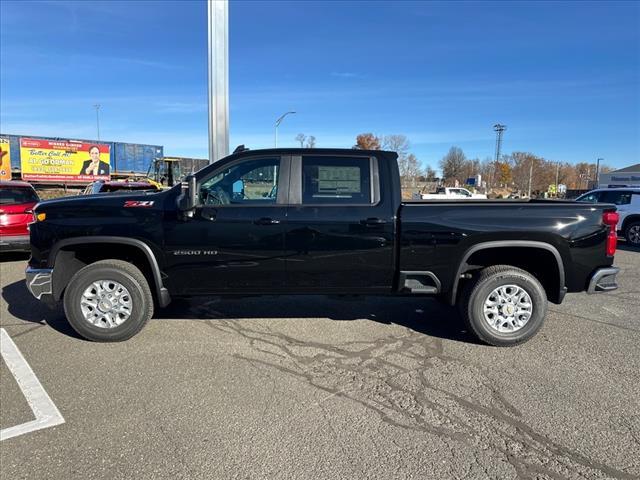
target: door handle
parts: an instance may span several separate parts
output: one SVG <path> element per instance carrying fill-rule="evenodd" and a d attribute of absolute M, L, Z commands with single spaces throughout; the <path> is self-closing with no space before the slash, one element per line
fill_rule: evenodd
<path fill-rule="evenodd" d="M 274 219 L 267 217 L 261 217 L 263 218 L 256 219 L 253 224 L 260 225 L 275 225 L 280 223 L 280 220 Z"/>
<path fill-rule="evenodd" d="M 375 218 L 371 217 L 371 218 L 364 219 L 360 221 L 360 224 L 367 226 L 373 226 L 385 224 L 387 223 L 385 219 Z"/>
<path fill-rule="evenodd" d="M 202 210 L 201 215 L 204 219 L 212 221 L 215 221 L 217 216 L 217 211 L 215 210 Z"/>

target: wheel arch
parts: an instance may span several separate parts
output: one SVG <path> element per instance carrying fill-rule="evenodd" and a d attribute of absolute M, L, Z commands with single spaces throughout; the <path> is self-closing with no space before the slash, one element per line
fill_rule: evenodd
<path fill-rule="evenodd" d="M 489 266 L 506 263 L 502 260 L 490 261 L 475 265 L 472 261 L 475 255 L 481 253 L 490 253 L 496 255 L 500 252 L 527 250 L 543 252 L 547 255 L 545 261 L 555 266 L 555 271 L 557 282 L 553 281 L 553 277 L 540 278 L 527 268 L 527 262 L 515 262 L 514 266 L 524 269 L 535 276 L 544 286 L 550 301 L 557 303 L 561 303 L 566 292 L 564 261 L 556 247 L 548 243 L 538 241 L 518 240 L 506 240 L 504 241 L 496 241 L 482 242 L 469 247 L 461 257 L 448 297 L 448 303 L 455 306 L 458 296 L 462 275 L 468 272 Z"/>
<path fill-rule="evenodd" d="M 53 247 L 49 256 L 50 260 L 50 267 L 54 267 L 54 295 L 58 301 L 71 278 L 81 267 L 92 262 L 83 262 L 76 256 L 78 249 L 86 249 L 90 246 L 105 245 L 111 247 L 124 247 L 116 251 L 111 248 L 106 250 L 104 255 L 95 254 L 92 261 L 110 258 L 123 259 L 127 252 L 137 252 L 135 256 L 137 261 L 131 262 L 142 268 L 141 269 L 150 282 L 159 306 L 164 308 L 170 301 L 170 296 L 163 284 L 161 271 L 156 257 L 149 245 L 139 239 L 113 236 L 89 236 L 85 237 L 76 237 L 59 241 Z"/>
<path fill-rule="evenodd" d="M 627 226 L 632 222 L 636 222 L 640 221 L 640 214 L 631 214 L 627 216 L 626 216 L 621 226 L 620 231 L 624 234 L 626 231 Z"/>

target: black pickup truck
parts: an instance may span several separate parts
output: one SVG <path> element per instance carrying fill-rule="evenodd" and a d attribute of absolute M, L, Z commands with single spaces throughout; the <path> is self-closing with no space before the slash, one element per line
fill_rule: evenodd
<path fill-rule="evenodd" d="M 618 268 L 612 266 L 616 247 L 615 228 L 618 216 L 613 205 L 576 203 L 571 201 L 402 201 L 396 154 L 392 152 L 337 149 L 280 149 L 251 151 L 242 149 L 188 177 L 183 184 L 159 193 L 135 193 L 75 197 L 42 202 L 36 206 L 30 230 L 32 255 L 26 273 L 27 286 L 35 297 L 50 304 L 62 301 L 69 322 L 82 337 L 97 341 L 121 341 L 136 335 L 153 315 L 154 306 L 165 307 L 173 297 L 206 295 L 307 294 L 436 296 L 457 307 L 470 330 L 486 343 L 499 346 L 517 345 L 532 337 L 542 326 L 548 302 L 561 303 L 566 292 L 593 292 L 615 290 Z"/>

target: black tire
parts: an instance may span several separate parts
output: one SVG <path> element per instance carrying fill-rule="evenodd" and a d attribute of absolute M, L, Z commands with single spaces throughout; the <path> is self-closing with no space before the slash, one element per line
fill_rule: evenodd
<path fill-rule="evenodd" d="M 153 315 L 154 302 L 149 285 L 145 277 L 137 267 L 125 261 L 110 259 L 100 261 L 87 265 L 76 273 L 69 282 L 64 294 L 64 310 L 69 323 L 77 333 L 88 340 L 100 342 L 117 342 L 126 340 L 137 334 Z M 82 296 L 85 291 L 92 283 L 101 280 L 117 282 L 126 288 L 130 295 L 131 308 L 129 317 L 121 324 L 108 328 L 99 327 L 86 320 L 82 312 L 81 303 Z"/>
<path fill-rule="evenodd" d="M 628 245 L 636 247 L 640 247 L 640 237 L 637 236 L 640 232 L 640 221 L 630 221 L 625 227 L 624 235 Z"/>
<path fill-rule="evenodd" d="M 547 309 L 547 300 L 545 290 L 537 279 L 529 273 L 519 268 L 507 265 L 496 265 L 481 270 L 475 279 L 471 281 L 466 285 L 459 302 L 460 313 L 469 330 L 480 340 L 490 345 L 503 347 L 521 344 L 532 338 L 539 330 L 543 324 Z M 530 318 L 520 329 L 510 332 L 500 332 L 489 324 L 484 315 L 484 303 L 492 292 L 502 285 L 515 285 L 525 290 L 531 300 L 532 309 Z"/>

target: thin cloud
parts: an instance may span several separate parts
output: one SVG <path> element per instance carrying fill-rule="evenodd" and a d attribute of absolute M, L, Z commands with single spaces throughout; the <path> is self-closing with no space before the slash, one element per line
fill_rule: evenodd
<path fill-rule="evenodd" d="M 358 78 L 362 76 L 358 74 L 353 72 L 333 72 L 332 71 L 331 76 L 341 78 Z"/>

